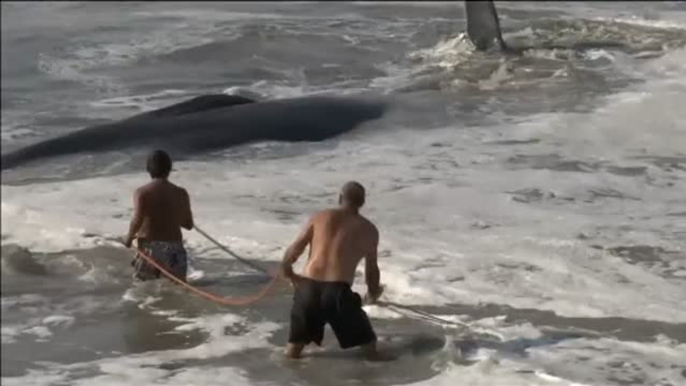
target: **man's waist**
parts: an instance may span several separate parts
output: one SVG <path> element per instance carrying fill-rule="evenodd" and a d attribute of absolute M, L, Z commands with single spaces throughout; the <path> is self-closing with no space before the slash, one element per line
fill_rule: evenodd
<path fill-rule="evenodd" d="M 136 239 L 139 245 L 139 246 L 148 245 L 170 245 L 174 246 L 183 247 L 183 240 L 171 239 L 172 240 L 166 239 L 155 239 L 147 237 L 140 237 Z"/>
<path fill-rule="evenodd" d="M 319 284 L 323 284 L 340 285 L 350 287 L 352 286 L 352 283 L 348 282 L 344 280 L 336 279 L 330 280 L 332 279 L 325 278 L 313 277 L 302 274 L 304 275 L 300 275 L 303 279 L 310 282 Z"/>
<path fill-rule="evenodd" d="M 140 240 L 149 241 L 177 242 L 182 242 L 183 236 L 180 230 L 175 230 L 153 231 L 145 229 L 140 231 L 136 235 L 136 239 Z"/>

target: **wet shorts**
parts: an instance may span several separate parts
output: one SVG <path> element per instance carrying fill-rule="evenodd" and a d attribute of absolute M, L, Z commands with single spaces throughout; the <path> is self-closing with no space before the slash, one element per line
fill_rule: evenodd
<path fill-rule="evenodd" d="M 340 282 L 324 282 L 303 278 L 302 282 L 296 287 L 291 315 L 291 321 L 289 337 L 289 343 L 306 345 L 313 342 L 320 346 L 323 339 L 325 323 L 329 323 L 337 338 L 340 346 L 343 349 L 364 345 L 376 341 L 376 336 L 369 320 L 362 307 L 361 297 L 353 291 L 348 283 Z"/>
<path fill-rule="evenodd" d="M 176 241 L 148 241 L 138 240 L 138 248 L 152 258 L 166 270 L 178 278 L 186 281 L 187 267 L 187 254 L 182 242 Z M 157 279 L 161 276 L 161 272 L 146 260 L 140 256 L 136 255 L 132 264 L 134 268 L 134 278 L 143 281 Z"/>

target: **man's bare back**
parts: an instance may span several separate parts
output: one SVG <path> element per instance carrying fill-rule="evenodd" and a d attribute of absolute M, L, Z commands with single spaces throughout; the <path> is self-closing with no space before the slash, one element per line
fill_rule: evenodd
<path fill-rule="evenodd" d="M 319 212 L 312 216 L 303 230 L 285 252 L 282 262 L 282 272 L 295 286 L 294 302 L 292 309 L 287 354 L 290 358 L 299 358 L 305 346 L 310 343 L 322 344 L 325 324 L 329 324 L 335 333 L 342 349 L 361 346 L 370 357 L 377 356 L 375 334 L 368 318 L 362 307 L 362 298 L 352 290 L 356 268 L 361 260 L 365 259 L 365 272 L 367 287 L 367 300 L 373 302 L 381 295 L 380 276 L 377 260 L 379 233 L 376 227 L 358 212 L 365 202 L 365 190 L 361 184 L 351 181 L 343 186 L 339 200 L 340 207 Z M 292 266 L 309 244 L 310 248 L 309 258 L 302 275 L 295 274 Z"/>
<path fill-rule="evenodd" d="M 138 233 L 138 238 L 151 241 L 182 241 L 181 227 L 189 230 L 193 227 L 189 196 L 185 189 L 179 187 L 165 179 L 156 179 L 138 188 L 134 194 L 134 199 L 137 204 L 142 216 L 142 223 Z"/>
<path fill-rule="evenodd" d="M 168 274 L 174 275 L 179 280 L 186 280 L 187 266 L 187 255 L 183 245 L 181 228 L 192 229 L 194 225 L 189 196 L 186 190 L 167 181 L 172 168 L 172 161 L 168 154 L 161 150 L 157 150 L 148 155 L 147 170 L 153 180 L 145 185 L 138 188 L 134 193 L 134 212 L 124 244 L 130 248 L 134 239 L 138 238 L 137 252 L 133 262 L 135 278 L 141 280 L 157 279 L 162 272 L 145 260 L 153 259 L 159 264 L 163 265 Z"/>
<path fill-rule="evenodd" d="M 345 282 L 352 285 L 357 265 L 364 257 L 376 254 L 376 247 L 378 243 L 379 234 L 377 228 L 368 220 L 360 214 L 343 209 L 328 209 L 314 215 L 309 223 L 312 228 L 312 236 L 308 261 L 303 272 L 303 276 L 319 281 L 334 282 Z"/>

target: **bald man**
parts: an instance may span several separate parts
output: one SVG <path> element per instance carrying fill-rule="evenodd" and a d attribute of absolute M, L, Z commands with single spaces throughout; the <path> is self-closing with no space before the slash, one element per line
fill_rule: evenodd
<path fill-rule="evenodd" d="M 339 197 L 339 207 L 318 212 L 311 217 L 300 234 L 285 252 L 282 263 L 282 274 L 290 280 L 295 288 L 288 345 L 286 355 L 291 358 L 300 358 L 304 347 L 311 342 L 321 346 L 325 324 L 329 323 L 342 349 L 361 346 L 370 359 L 380 359 L 376 349 L 376 335 L 362 306 L 362 298 L 351 289 L 357 265 L 364 258 L 367 289 L 366 301 L 374 303 L 382 293 L 377 257 L 379 233 L 375 225 L 358 212 L 365 202 L 365 188 L 360 184 L 353 181 L 344 184 Z M 295 274 L 292 266 L 310 244 L 309 257 L 302 275 Z"/>

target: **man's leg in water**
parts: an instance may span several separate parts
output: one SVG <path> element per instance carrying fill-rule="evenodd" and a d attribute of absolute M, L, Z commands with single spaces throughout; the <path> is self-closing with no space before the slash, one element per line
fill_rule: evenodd
<path fill-rule="evenodd" d="M 360 347 L 364 355 L 369 359 L 377 359 L 377 358 L 379 354 L 377 350 L 376 341 L 371 342 Z"/>
<path fill-rule="evenodd" d="M 288 343 L 285 354 L 289 358 L 296 359 L 301 357 L 303 349 L 310 343 L 314 343 L 321 346 L 326 322 L 319 301 L 321 297 L 321 286 L 313 281 L 303 279 L 295 288 L 295 290 L 290 318 L 290 327 L 288 339 Z"/>
<path fill-rule="evenodd" d="M 302 357 L 302 352 L 305 346 L 304 344 L 298 344 L 288 343 L 286 351 L 286 356 L 291 359 L 298 359 Z"/>
<path fill-rule="evenodd" d="M 362 352 L 366 359 L 372 361 L 391 361 L 397 359 L 397 356 L 387 352 L 383 353 L 378 351 L 377 346 L 377 342 L 375 341 L 368 344 L 361 346 Z"/>

